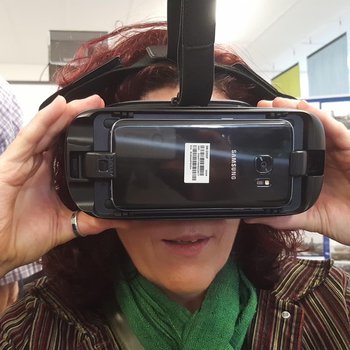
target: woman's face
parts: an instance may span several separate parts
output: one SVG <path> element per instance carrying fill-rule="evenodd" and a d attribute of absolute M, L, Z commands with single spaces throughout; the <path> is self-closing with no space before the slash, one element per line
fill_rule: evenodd
<path fill-rule="evenodd" d="M 123 224 L 123 228 L 117 228 L 119 237 L 140 274 L 157 285 L 167 293 L 169 297 L 191 309 L 199 307 L 205 291 L 228 259 L 235 239 L 239 223 L 239 219 L 209 219 L 205 220 L 167 220 L 131 221 Z M 164 88 L 147 94 L 144 98 L 151 100 L 168 100 L 177 94 L 177 88 Z M 214 93 L 215 99 L 224 97 Z"/>
<path fill-rule="evenodd" d="M 127 223 L 125 227 L 118 229 L 118 235 L 139 273 L 162 289 L 173 299 L 180 302 L 188 302 L 202 295 L 208 287 L 227 260 L 232 248 L 239 222 L 237 219 L 210 219 L 206 220 L 171 220 L 131 221 Z"/>

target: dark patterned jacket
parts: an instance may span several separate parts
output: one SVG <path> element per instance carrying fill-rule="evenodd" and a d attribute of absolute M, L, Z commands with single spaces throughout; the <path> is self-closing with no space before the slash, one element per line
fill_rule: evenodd
<path fill-rule="evenodd" d="M 291 260 L 286 263 L 283 269 L 280 280 L 275 289 L 269 291 L 265 290 L 259 291 L 259 300 L 257 312 L 246 338 L 244 349 L 265 350 L 269 349 L 282 350 L 310 349 L 317 350 L 350 350 L 350 288 L 349 275 L 342 270 L 334 267 L 330 261 Z M 44 277 L 30 290 L 26 296 L 8 310 L 0 320 L 0 350 L 9 350 L 122 350 L 127 349 L 111 330 L 105 318 L 101 315 L 86 312 L 82 313 L 66 307 Z M 126 350 L 136 350 L 134 346 Z"/>

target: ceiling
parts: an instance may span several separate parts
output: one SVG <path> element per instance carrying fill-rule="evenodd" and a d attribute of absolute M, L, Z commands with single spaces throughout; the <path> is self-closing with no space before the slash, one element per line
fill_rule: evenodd
<path fill-rule="evenodd" d="M 255 69 L 271 77 L 298 61 L 300 56 L 309 54 L 350 28 L 350 0 L 216 0 L 221 7 L 217 12 L 217 31 L 218 39 L 225 32 L 225 41 L 234 46 Z M 111 31 L 116 25 L 146 20 L 159 19 L 166 19 L 166 0 L 10 0 L 0 0 L 0 74 L 8 76 L 7 67 L 15 65 L 23 69 L 32 65 L 45 67 L 48 62 L 48 54 L 49 30 L 68 30 Z"/>

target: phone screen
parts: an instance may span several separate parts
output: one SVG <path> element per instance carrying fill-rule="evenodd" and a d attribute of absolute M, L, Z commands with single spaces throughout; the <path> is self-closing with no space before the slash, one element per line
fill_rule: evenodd
<path fill-rule="evenodd" d="M 112 183 L 112 199 L 116 207 L 123 209 L 206 208 L 252 208 L 279 207 L 289 203 L 291 195 L 292 178 L 289 174 L 289 160 L 293 147 L 293 127 L 287 120 L 197 120 L 136 120 L 120 119 L 114 125 L 111 132 L 111 149 L 116 155 L 116 175 Z"/>

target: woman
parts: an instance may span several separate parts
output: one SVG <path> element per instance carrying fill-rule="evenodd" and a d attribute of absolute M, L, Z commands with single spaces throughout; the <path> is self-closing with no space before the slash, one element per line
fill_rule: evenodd
<path fill-rule="evenodd" d="M 289 217 L 242 220 L 237 219 L 145 221 L 100 220 L 79 212 L 75 230 L 86 237 L 72 240 L 71 215 L 76 208 L 67 193 L 62 171 L 60 146 L 53 151 L 57 136 L 79 112 L 115 102 L 131 100 L 168 100 L 177 95 L 178 85 L 175 66 L 163 63 L 147 67 L 127 76 L 122 82 L 106 84 L 104 100 L 96 96 L 67 103 L 60 97 L 41 111 L 17 139 L 1 160 L 1 198 L 6 198 L 0 214 L 1 238 L 8 249 L 17 253 L 6 258 L 13 264 L 19 263 L 17 256 L 22 255 L 25 262 L 34 259 L 59 244 L 42 258 L 47 277 L 40 280 L 29 290 L 27 295 L 7 312 L 0 321 L 0 349 L 7 349 L 239 349 L 345 349 L 350 343 L 349 307 L 350 303 L 349 276 L 325 262 L 302 261 L 294 259 L 300 243 L 296 228 L 318 231 L 345 244 L 350 244 L 346 219 L 350 202 L 349 165 L 350 135 L 344 126 L 305 102 L 278 98 L 272 101 L 260 101 L 258 106 L 302 109 L 313 113 L 320 118 L 326 130 L 327 148 L 325 182 L 321 195 L 314 207 L 304 213 Z M 147 46 L 166 44 L 166 32 L 161 23 L 121 28 L 104 38 L 91 42 L 79 52 L 75 63 L 66 67 L 58 78 L 58 84 L 64 86 L 112 58 L 120 55 L 123 65 L 132 65 L 144 55 Z M 256 87 L 224 74 L 216 77 L 213 99 L 237 99 L 255 104 L 260 98 Z M 242 60 L 234 54 L 218 48 L 215 61 L 224 64 L 233 64 Z M 53 154 L 55 158 L 54 176 L 59 198 L 52 185 L 49 171 Z M 28 238 L 22 238 L 24 231 L 31 232 L 33 247 L 29 250 Z M 110 45 L 102 45 L 102 40 L 107 38 Z M 89 51 L 88 59 L 83 55 Z"/>

